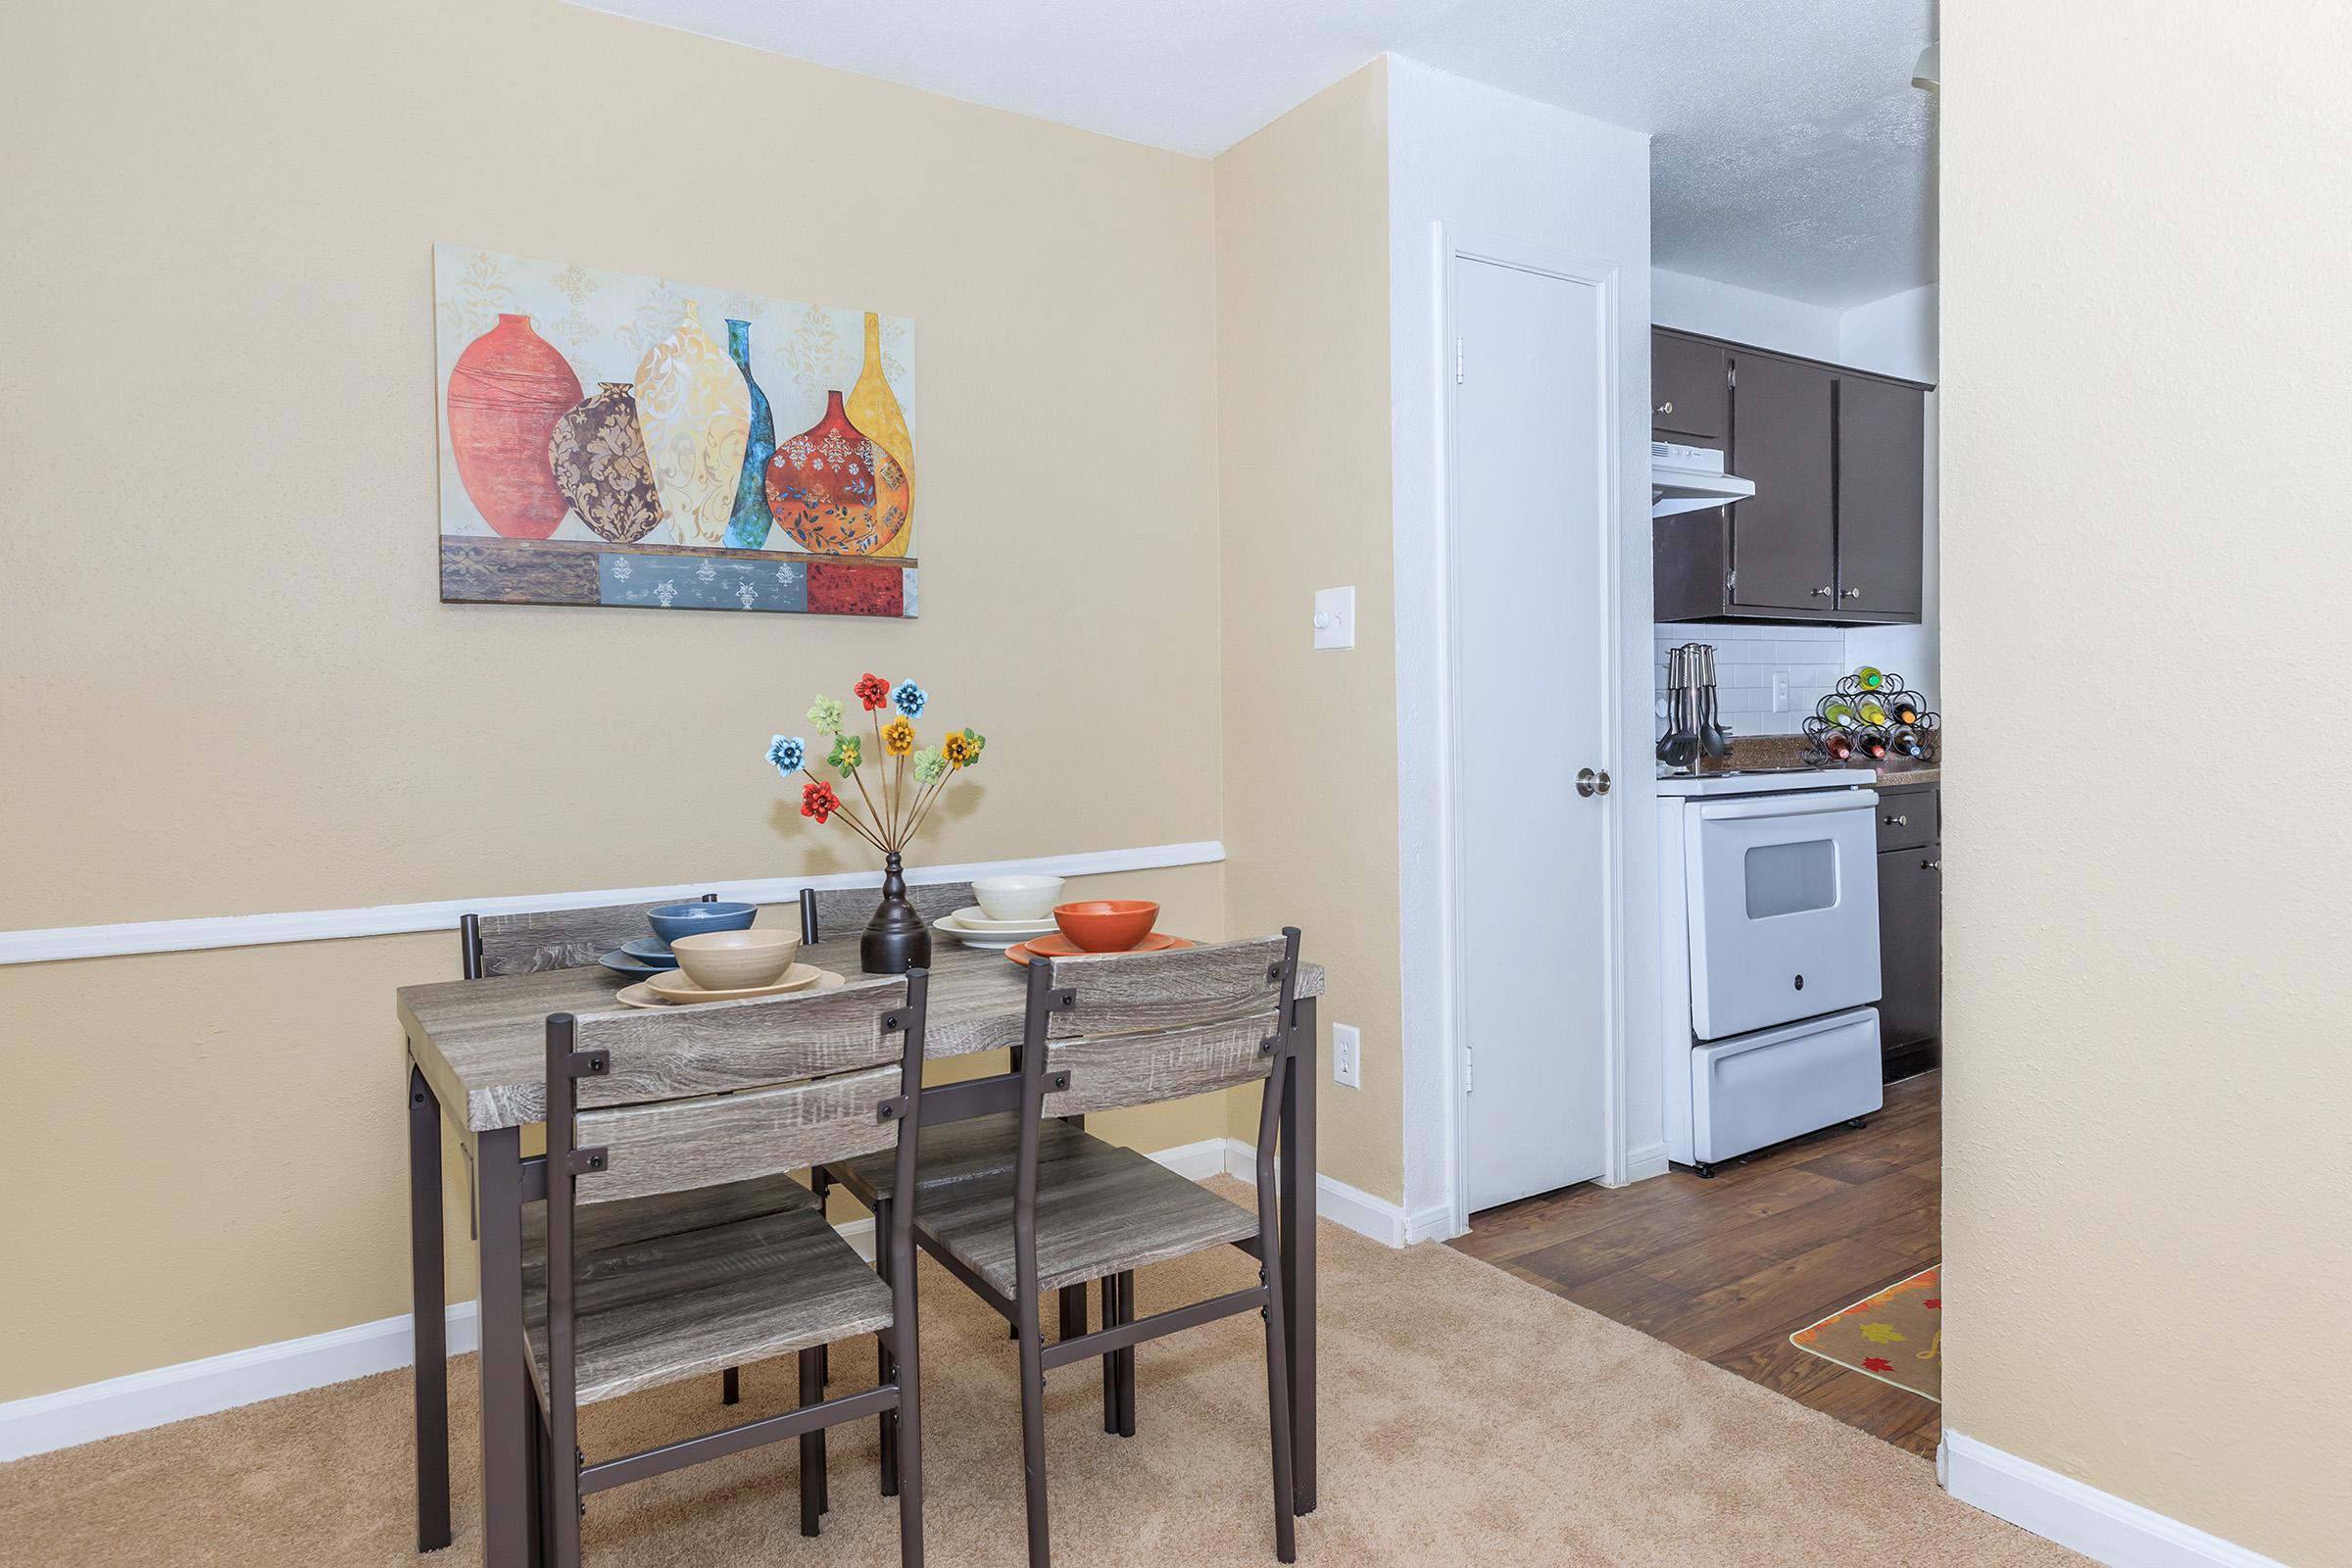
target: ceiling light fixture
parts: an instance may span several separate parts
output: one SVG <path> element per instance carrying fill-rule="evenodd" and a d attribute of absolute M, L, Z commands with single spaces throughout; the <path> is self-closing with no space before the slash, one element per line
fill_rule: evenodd
<path fill-rule="evenodd" d="M 1924 90 L 1939 90 L 1939 43 L 1932 43 L 1921 51 L 1915 64 L 1912 84 L 1916 88 Z"/>

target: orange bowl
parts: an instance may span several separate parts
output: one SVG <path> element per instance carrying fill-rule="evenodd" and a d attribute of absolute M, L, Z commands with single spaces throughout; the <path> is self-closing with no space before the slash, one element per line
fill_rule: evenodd
<path fill-rule="evenodd" d="M 1097 900 L 1060 905 L 1054 908 L 1054 919 L 1063 935 L 1080 948 L 1093 953 L 1125 952 L 1151 934 L 1160 906 L 1155 902 L 1128 900 Z"/>

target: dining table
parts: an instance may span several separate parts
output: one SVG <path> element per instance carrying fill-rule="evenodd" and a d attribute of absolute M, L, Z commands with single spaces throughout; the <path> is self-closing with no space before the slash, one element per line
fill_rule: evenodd
<path fill-rule="evenodd" d="M 457 1130 L 469 1166 L 472 1236 L 477 1254 L 483 1562 L 497 1568 L 526 1563 L 531 1509 L 522 1256 L 525 1207 L 547 1198 L 545 1155 L 523 1153 L 523 1132 L 546 1117 L 546 1020 L 551 1014 L 610 1009 L 625 977 L 593 965 L 401 987 L 396 1002 L 406 1043 L 411 1201 L 417 1535 L 420 1552 L 452 1542 L 442 1147 L 445 1122 Z M 1287 1346 L 1294 1432 L 1296 1512 L 1311 1513 L 1316 1500 L 1315 1088 L 1316 1004 L 1325 983 L 1320 965 L 1299 964 L 1293 1016 L 1280 1049 L 1292 1054 L 1279 1111 L 1279 1265 L 1289 1305 Z M 1003 952 L 961 947 L 941 936 L 930 957 L 925 1057 L 960 1056 L 1017 1047 L 1023 1035 L 1026 976 Z M 918 1127 L 1017 1109 L 1018 1077 L 997 1074 L 924 1086 Z M 853 936 L 804 948 L 804 960 L 862 981 Z"/>

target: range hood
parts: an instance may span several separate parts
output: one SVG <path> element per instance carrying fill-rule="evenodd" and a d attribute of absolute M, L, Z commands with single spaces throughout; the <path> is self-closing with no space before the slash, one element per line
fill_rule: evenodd
<path fill-rule="evenodd" d="M 1754 495 L 1754 483 L 1724 472 L 1724 454 L 1711 449 L 1655 441 L 1651 443 L 1652 518 L 1716 507 Z"/>

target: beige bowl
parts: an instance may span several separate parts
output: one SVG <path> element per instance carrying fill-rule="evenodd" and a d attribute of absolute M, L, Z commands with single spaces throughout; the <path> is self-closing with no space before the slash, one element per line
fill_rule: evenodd
<path fill-rule="evenodd" d="M 976 880 L 972 885 L 977 903 L 987 919 L 1002 921 L 1024 920 L 1046 921 L 1052 919 L 1054 906 L 1059 902 L 1064 880 L 1059 877 L 1040 875 L 1009 875 Z"/>
<path fill-rule="evenodd" d="M 802 942 L 798 932 L 780 928 L 756 928 L 743 930 L 693 934 L 672 940 L 671 949 L 683 973 L 697 986 L 709 990 L 730 990 L 764 986 L 774 983 L 790 969 Z"/>

